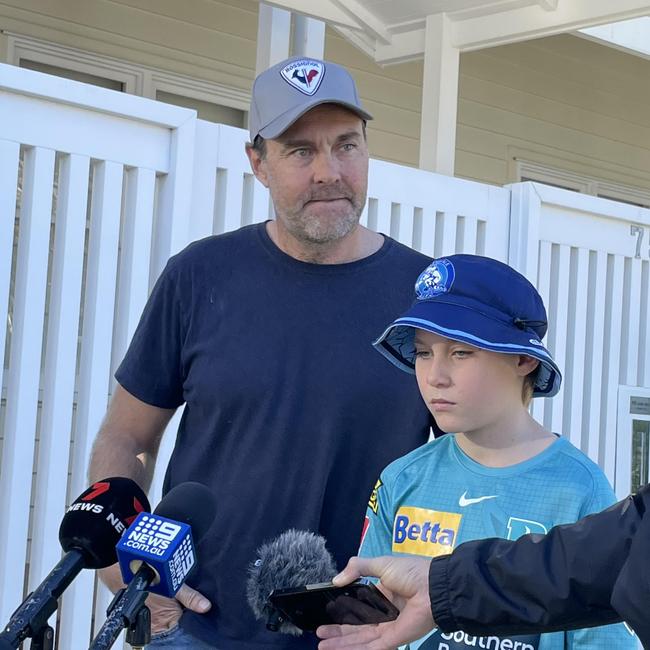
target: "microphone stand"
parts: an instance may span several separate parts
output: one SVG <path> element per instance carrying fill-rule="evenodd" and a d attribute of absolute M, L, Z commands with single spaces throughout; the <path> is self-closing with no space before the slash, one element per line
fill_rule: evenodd
<path fill-rule="evenodd" d="M 118 591 L 107 609 L 107 619 L 102 627 L 90 645 L 89 650 L 109 650 L 123 629 L 127 629 L 126 641 L 134 648 L 140 649 L 150 642 L 151 632 L 151 623 L 150 610 L 145 604 L 148 593 L 146 589 L 156 577 L 156 573 L 144 563 L 136 573 L 127 587 Z"/>
<path fill-rule="evenodd" d="M 53 650 L 53 630 L 47 622 L 49 617 L 56 611 L 59 597 L 85 565 L 85 558 L 78 550 L 72 550 L 67 552 L 46 578 L 23 602 L 12 615 L 10 620 L 0 634 L 0 650 L 12 650 L 18 648 L 22 642 L 29 637 L 33 638 L 32 646 L 33 650 Z"/>

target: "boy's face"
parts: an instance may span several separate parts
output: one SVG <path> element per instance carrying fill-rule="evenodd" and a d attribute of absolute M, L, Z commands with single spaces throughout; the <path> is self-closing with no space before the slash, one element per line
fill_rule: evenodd
<path fill-rule="evenodd" d="M 469 434 L 504 429 L 525 409 L 522 399 L 523 377 L 535 368 L 537 361 L 524 355 L 512 355 L 492 352 L 446 338 L 424 330 L 417 330 L 415 338 L 416 358 L 415 367 L 417 380 L 421 395 L 442 431 Z"/>

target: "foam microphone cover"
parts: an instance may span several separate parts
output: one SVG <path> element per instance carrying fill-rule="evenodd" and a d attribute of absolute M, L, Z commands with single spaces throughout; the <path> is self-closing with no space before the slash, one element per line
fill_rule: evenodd
<path fill-rule="evenodd" d="M 255 617 L 266 622 L 274 611 L 268 599 L 269 594 L 275 589 L 299 587 L 309 584 L 328 582 L 338 573 L 332 556 L 326 547 L 325 539 L 321 536 L 308 531 L 289 529 L 257 550 L 257 559 L 249 568 L 249 575 L 247 583 L 247 598 Z M 282 622 L 277 631 L 287 634 L 300 635 L 302 631 L 290 623 Z"/>
<path fill-rule="evenodd" d="M 64 551 L 78 550 L 84 556 L 86 568 L 99 569 L 109 566 L 117 561 L 115 547 L 124 532 L 139 513 L 150 510 L 150 505 L 145 493 L 133 480 L 123 477 L 110 477 L 96 482 L 85 491 L 71 504 L 62 520 L 59 531 L 59 541 Z"/>
<path fill-rule="evenodd" d="M 193 541 L 198 542 L 203 538 L 214 521 L 216 513 L 216 501 L 210 489 L 204 485 L 197 482 L 184 482 L 171 489 L 163 498 L 153 513 L 191 526 Z"/>

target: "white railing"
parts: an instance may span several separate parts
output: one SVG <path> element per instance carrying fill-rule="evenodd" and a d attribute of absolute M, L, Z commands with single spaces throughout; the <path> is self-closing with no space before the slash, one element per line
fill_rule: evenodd
<path fill-rule="evenodd" d="M 148 294 L 167 257 L 194 239 L 267 219 L 271 210 L 267 191 L 252 177 L 244 151 L 245 131 L 197 120 L 195 112 L 0 64 L 0 349 L 9 351 L 0 369 L 0 513 L 0 625 L 61 556 L 56 534 L 67 503 L 85 489 L 89 452 L 114 386 L 113 373 L 126 348 Z M 373 160 L 370 167 L 369 198 L 361 222 L 433 256 L 462 252 L 485 254 L 514 264 L 540 288 L 550 312 L 549 345 L 565 372 L 564 389 L 556 399 L 535 403 L 534 414 L 555 430 L 565 432 L 615 479 L 617 445 L 615 404 L 619 384 L 650 386 L 648 311 L 648 244 L 641 236 L 650 226 L 650 211 L 530 183 L 500 188 Z M 60 608 L 59 648 L 83 647 L 92 635 L 93 619 L 103 622 L 108 592 L 96 588 L 93 573 L 83 571 L 66 593 Z M 151 493 L 152 504 L 158 500 L 165 461 L 171 451 L 176 415 L 163 443 Z"/>
<path fill-rule="evenodd" d="M 548 427 L 563 432 L 602 467 L 622 498 L 630 489 L 631 446 L 628 431 L 617 432 L 618 386 L 650 386 L 650 303 L 648 299 L 650 292 L 650 210 L 534 183 L 512 185 L 510 263 L 524 273 L 538 288 L 548 308 L 550 320 L 547 342 L 564 374 L 563 388 L 553 400 L 535 400 L 532 413 Z"/>

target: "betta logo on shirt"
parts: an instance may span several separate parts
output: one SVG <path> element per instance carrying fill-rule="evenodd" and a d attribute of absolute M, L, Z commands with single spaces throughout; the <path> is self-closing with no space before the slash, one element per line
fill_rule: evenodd
<path fill-rule="evenodd" d="M 398 553 L 405 553 L 433 557 L 450 553 L 453 549 L 463 515 L 455 513 L 443 512 L 415 507 L 401 506 L 395 517 L 393 531 L 392 551 Z"/>

